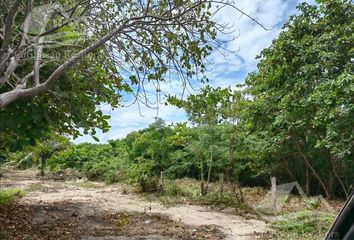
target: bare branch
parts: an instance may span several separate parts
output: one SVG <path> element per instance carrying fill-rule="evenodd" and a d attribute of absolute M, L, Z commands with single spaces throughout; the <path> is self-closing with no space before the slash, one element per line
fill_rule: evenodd
<path fill-rule="evenodd" d="M 23 32 L 22 39 L 20 45 L 20 47 L 25 46 L 25 45 L 28 40 L 28 34 L 30 23 L 32 18 L 31 14 L 33 6 L 33 0 L 28 0 L 27 3 L 26 7 L 26 11 L 25 20 L 23 26 Z"/>
<path fill-rule="evenodd" d="M 4 32 L 4 36 L 3 40 L 0 54 L 3 54 L 3 51 L 7 49 L 9 46 L 11 42 L 11 38 L 14 20 L 15 17 L 21 2 L 21 0 L 15 0 L 11 6 L 11 7 L 7 14 L 5 21 Z"/>

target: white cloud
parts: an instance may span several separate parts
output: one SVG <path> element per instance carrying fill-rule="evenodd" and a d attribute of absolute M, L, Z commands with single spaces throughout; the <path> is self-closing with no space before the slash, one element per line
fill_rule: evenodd
<path fill-rule="evenodd" d="M 248 72 L 255 69 L 256 62 L 255 58 L 261 51 L 261 50 L 270 45 L 271 41 L 279 34 L 281 25 L 287 20 L 289 16 L 295 13 L 295 7 L 299 0 L 290 0 L 286 1 L 282 0 L 248 0 L 246 1 L 237 1 L 236 4 L 240 10 L 256 19 L 263 25 L 270 30 L 267 31 L 246 16 L 241 14 L 234 9 L 228 8 L 223 9 L 218 16 L 220 23 L 233 23 L 234 29 L 238 31 L 239 37 L 228 44 L 228 49 L 238 52 L 229 54 L 226 58 L 220 54 L 214 54 L 211 56 L 213 61 L 219 65 L 224 64 L 228 66 L 231 71 L 242 70 Z"/>
<path fill-rule="evenodd" d="M 186 118 L 184 110 L 179 109 L 173 106 L 161 104 L 159 105 L 159 109 L 155 108 L 149 108 L 144 105 L 140 104 L 135 104 L 129 107 L 122 107 L 118 109 L 111 110 L 109 105 L 105 105 L 101 107 L 101 110 L 107 114 L 111 115 L 109 122 L 111 129 L 108 133 L 102 133 L 99 129 L 96 135 L 100 140 L 100 142 L 106 142 L 111 139 L 116 139 L 125 137 L 129 132 L 142 129 L 146 127 L 150 124 L 154 122 L 155 117 L 159 117 L 165 120 L 167 124 L 175 123 L 177 122 L 186 121 Z M 94 142 L 91 136 L 87 135 L 78 138 L 74 140 L 75 143 L 90 142 Z"/>

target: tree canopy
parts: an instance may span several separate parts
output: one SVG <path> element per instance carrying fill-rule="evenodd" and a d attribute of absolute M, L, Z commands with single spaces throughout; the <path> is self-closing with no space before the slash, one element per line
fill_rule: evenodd
<path fill-rule="evenodd" d="M 192 77 L 204 81 L 205 58 L 209 55 L 213 48 L 218 48 L 222 42 L 217 40 L 216 34 L 228 30 L 228 26 L 216 22 L 214 14 L 222 6 L 230 7 L 237 11 L 243 12 L 229 2 L 200 0 L 196 1 L 167 1 L 163 0 L 143 1 L 100 1 L 94 0 L 54 1 L 17 1 L 1 1 L 0 6 L 0 104 L 1 126 L 0 147 L 13 146 L 15 141 L 19 145 L 32 142 L 52 129 L 75 137 L 79 135 L 78 128 L 82 128 L 84 132 L 94 135 L 97 127 L 106 132 L 109 127 L 107 122 L 108 116 L 104 116 L 98 108 L 101 104 L 110 104 L 113 108 L 118 107 L 120 96 L 124 93 L 132 94 L 136 102 L 149 105 L 149 100 L 146 93 L 145 84 L 153 82 L 156 94 L 159 94 L 159 82 L 172 80 L 178 78 L 185 87 Z"/>
<path fill-rule="evenodd" d="M 333 182 L 328 179 L 328 175 L 332 176 L 340 184 L 343 191 L 347 193 L 348 179 L 352 179 L 353 175 L 354 144 L 354 102 L 353 49 L 354 38 L 352 32 L 353 27 L 354 7 L 351 1 L 334 1 L 318 1 L 318 5 L 310 5 L 304 2 L 298 6 L 300 14 L 291 18 L 277 39 L 273 41 L 272 45 L 261 53 L 257 72 L 250 74 L 246 81 L 247 93 L 252 96 L 252 100 L 246 110 L 247 117 L 253 132 L 267 143 L 267 150 L 276 161 L 287 162 L 292 165 L 299 165 L 302 161 L 328 196 L 333 190 Z M 346 174 L 339 175 L 339 171 Z"/>

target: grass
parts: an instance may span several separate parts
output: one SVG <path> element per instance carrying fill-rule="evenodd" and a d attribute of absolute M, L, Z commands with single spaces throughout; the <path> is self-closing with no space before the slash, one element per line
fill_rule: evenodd
<path fill-rule="evenodd" d="M 16 199 L 24 196 L 25 194 L 25 192 L 23 190 L 15 188 L 7 188 L 9 189 L 4 189 L 0 190 L 0 204 L 3 204 L 8 205 L 13 203 Z"/>
<path fill-rule="evenodd" d="M 33 192 L 37 191 L 38 192 L 43 192 L 47 190 L 47 187 L 45 185 L 38 183 L 34 183 L 36 184 L 31 184 L 26 190 L 26 191 Z"/>
<path fill-rule="evenodd" d="M 287 214 L 280 217 L 276 221 L 272 223 L 272 226 L 275 230 L 274 236 L 276 236 L 275 240 L 276 239 L 292 240 L 303 239 L 314 240 L 319 239 L 323 239 L 331 225 L 334 220 L 335 216 L 327 213 L 321 212 L 316 212 L 307 210 L 303 210 L 298 212 Z"/>
<path fill-rule="evenodd" d="M 93 188 L 97 188 L 97 185 L 89 181 L 76 181 L 71 184 L 75 186 L 76 186 L 76 187 L 88 189 Z"/>
<path fill-rule="evenodd" d="M 149 201 L 160 201 L 163 205 L 167 207 L 182 203 L 202 205 L 211 206 L 230 207 L 247 212 L 252 208 L 245 205 L 241 205 L 237 204 L 235 196 L 233 192 L 229 189 L 225 188 L 222 194 L 220 194 L 220 190 L 218 184 L 211 183 L 209 188 L 209 192 L 206 196 L 201 195 L 200 184 L 198 181 L 190 179 L 183 179 L 179 180 L 165 180 L 163 192 L 159 193 L 143 193 L 144 198 Z"/>
<path fill-rule="evenodd" d="M 144 198 L 148 201 L 160 201 L 164 206 L 168 207 L 173 206 L 180 203 L 192 203 L 190 202 L 196 203 L 196 199 L 200 196 L 200 189 L 198 185 L 194 184 L 194 181 L 187 179 L 183 180 L 165 180 L 164 183 L 163 192 L 158 192 L 160 193 L 155 192 L 145 193 L 142 194 Z"/>

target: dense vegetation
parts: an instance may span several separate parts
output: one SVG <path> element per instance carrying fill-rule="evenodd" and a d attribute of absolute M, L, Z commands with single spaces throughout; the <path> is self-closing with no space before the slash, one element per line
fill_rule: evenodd
<path fill-rule="evenodd" d="M 201 82 L 206 84 L 205 59 L 217 46 L 216 34 L 221 26 L 213 22 L 212 5 L 205 1 L 151 1 L 130 1 L 110 3 L 106 1 L 59 1 L 75 19 L 80 14 L 92 20 L 93 31 L 70 21 L 60 26 L 62 14 L 54 14 L 48 24 L 67 41 L 73 37 L 80 53 L 91 54 L 79 59 L 74 57 L 78 49 L 60 45 L 42 49 L 41 44 L 28 41 L 26 20 L 29 10 L 49 1 L 28 1 L 22 4 L 18 0 L 0 2 L 1 9 L 18 9 L 11 20 L 11 10 L 3 22 L 7 24 L 0 39 L 0 163 L 9 162 L 20 169 L 38 167 L 42 176 L 48 171 L 56 172 L 73 168 L 91 181 L 103 181 L 109 184 L 120 182 L 137 186 L 149 198 L 159 197 L 167 202 L 170 197 L 202 204 L 233 206 L 239 215 L 242 210 L 256 214 L 246 202 L 257 195 L 264 197 L 264 189 L 247 187 L 270 187 L 270 177 L 276 176 L 278 183 L 298 182 L 308 195 L 322 195 L 329 199 L 344 199 L 354 190 L 354 34 L 354 6 L 351 0 L 318 0 L 316 5 L 301 3 L 298 7 L 299 13 L 291 17 L 273 43 L 261 52 L 256 71 L 248 75 L 244 83 L 226 88 L 204 86 L 198 93 L 182 99 L 169 95 L 166 103 L 185 110 L 189 122 L 169 124 L 157 117 L 147 128 L 131 132 L 126 137 L 99 144 L 86 143 L 74 144 L 68 140 L 84 133 L 95 137 L 97 128 L 107 133 L 109 116 L 97 108 L 102 104 L 109 104 L 113 109 L 119 106 L 122 95 L 134 95 L 137 102 L 147 102 L 144 84 L 153 82 L 157 86 L 169 76 L 178 76 L 184 84 L 193 82 L 201 74 Z M 312 211 L 298 211 L 272 223 L 277 233 L 293 236 L 285 239 L 311 239 L 327 229 L 334 217 L 327 214 L 312 215 Z M 0 205 L 9 204 L 25 193 L 17 189 L 0 190 Z M 14 59 L 9 56 L 27 47 L 35 51 L 38 59 Z M 321 203 L 311 202 L 301 209 L 316 210 Z M 75 182 L 82 187 L 93 187 L 93 182 Z M 43 49 L 50 56 L 47 60 L 41 56 Z M 69 58 L 52 58 L 67 53 Z M 40 35 L 32 41 L 46 41 Z M 158 86 L 155 93 L 160 97 L 160 90 Z M 119 17 L 113 14 L 120 8 Z M 75 70 L 68 67 L 76 64 Z M 97 3 L 92 9 L 90 3 Z M 98 49 L 106 43 L 106 48 Z"/>
<path fill-rule="evenodd" d="M 191 125 L 180 123 L 166 126 L 162 119 L 158 119 L 147 128 L 139 131 L 132 132 L 122 139 L 112 140 L 105 144 L 86 144 L 72 145 L 66 140 L 52 133 L 54 128 L 61 134 L 61 126 L 65 126 L 65 132 L 75 135 L 79 133 L 74 128 L 80 126 L 94 134 L 93 127 L 108 128 L 106 117 L 99 111 L 93 111 L 96 101 L 106 101 L 94 92 L 91 99 L 86 93 L 78 99 L 70 97 L 69 112 L 75 111 L 75 115 L 67 114 L 57 117 L 56 121 L 49 124 L 42 121 L 48 115 L 48 111 L 30 114 L 31 119 L 18 118 L 13 122 L 14 114 L 7 114 L 12 111 L 27 117 L 26 109 L 33 109 L 32 103 L 17 103 L 26 107 L 13 104 L 0 113 L 2 120 L 1 148 L 22 144 L 18 139 L 28 140 L 27 135 L 34 141 L 33 136 L 38 129 L 38 135 L 45 136 L 45 140 L 36 140 L 37 145 L 14 155 L 18 159 L 37 159 L 41 165 L 43 173 L 47 160 L 50 169 L 75 168 L 81 171 L 91 180 L 103 180 L 110 183 L 120 180 L 127 180 L 137 184 L 144 190 L 154 189 L 157 181 L 161 174 L 169 178 L 175 179 L 187 177 L 200 180 L 200 190 L 202 195 L 207 195 L 210 182 L 217 180 L 222 174 L 226 181 L 232 183 L 238 199 L 242 200 L 241 185 L 268 185 L 270 176 L 276 176 L 279 182 L 299 181 L 309 195 L 322 194 L 328 198 L 348 196 L 353 187 L 354 175 L 354 116 L 353 37 L 352 33 L 354 10 L 353 4 L 349 1 L 320 1 L 315 7 L 305 3 L 299 5 L 300 14 L 291 18 L 278 38 L 273 41 L 272 45 L 261 53 L 257 71 L 247 77 L 245 84 L 231 88 L 213 88 L 208 86 L 201 89 L 200 93 L 183 100 L 169 95 L 168 103 L 185 110 Z M 41 107 L 54 106 L 63 106 L 62 102 L 49 102 L 69 95 L 69 91 L 62 95 L 54 96 L 47 95 L 33 99 L 33 104 L 40 104 L 41 100 L 47 102 Z M 96 77 L 105 78 L 107 73 L 98 70 L 105 66 L 95 65 Z M 73 105 L 80 105 L 84 101 L 90 109 L 77 112 Z M 112 100 L 111 85 L 104 86 L 105 96 Z M 45 123 L 45 127 L 27 125 L 28 132 L 20 130 L 26 126 L 21 121 L 34 124 Z M 68 77 L 84 77 L 68 71 Z M 97 61 L 88 59 L 89 67 Z M 28 152 L 36 153 L 29 157 Z M 51 107 L 51 111 L 60 113 Z M 61 119 L 67 116 L 71 119 Z"/>
<path fill-rule="evenodd" d="M 51 131 L 76 137 L 80 134 L 79 128 L 86 134 L 95 135 L 97 129 L 107 132 L 109 128 L 107 121 L 110 117 L 98 109 L 99 104 L 109 104 L 112 108 L 116 108 L 122 95 L 130 95 L 143 103 L 147 98 L 141 87 L 152 82 L 156 84 L 168 80 L 166 76 L 172 75 L 181 77 L 177 81 L 186 82 L 198 75 L 202 81 L 207 77 L 203 74 L 205 67 L 205 59 L 219 44 L 216 40 L 216 33 L 226 28 L 215 22 L 211 2 L 206 0 L 190 1 L 167 1 L 163 0 L 149 1 L 104 1 L 96 0 L 24 1 L 0 1 L 0 123 L 0 158 L 4 156 L 4 150 L 16 151 L 29 144 L 34 145 L 36 140 L 45 139 Z"/>
<path fill-rule="evenodd" d="M 348 1 L 329 1 L 316 6 L 311 6 L 305 3 L 299 6 L 301 14 L 291 18 L 280 35 L 271 46 L 262 52 L 258 66 L 258 71 L 249 75 L 242 91 L 207 87 L 203 88 L 199 94 L 190 96 L 184 101 L 171 96 L 169 102 L 186 110 L 188 117 L 194 127 L 188 127 L 185 123 L 166 127 L 162 120 L 158 119 L 146 129 L 130 133 L 125 139 L 112 141 L 108 144 L 91 146 L 83 145 L 74 146 L 52 158 L 51 163 L 66 167 L 75 167 L 86 173 L 89 178 L 102 178 L 108 181 L 123 177 L 140 184 L 144 189 L 148 181 L 158 177 L 161 171 L 170 178 L 178 178 L 189 177 L 201 180 L 201 194 L 207 194 L 209 182 L 218 179 L 220 173 L 224 173 L 226 179 L 238 185 L 256 185 L 268 183 L 269 176 L 276 175 L 281 182 L 290 181 L 298 181 L 306 190 L 308 194 L 323 194 L 327 197 L 346 197 L 353 187 L 354 175 L 354 106 L 353 47 L 353 5 Z"/>
<path fill-rule="evenodd" d="M 250 74 L 246 81 L 247 93 L 253 97 L 246 112 L 250 131 L 263 141 L 268 161 L 282 169 L 289 172 L 288 176 L 306 185 L 307 192 L 316 193 L 313 189 L 320 188 L 322 193 L 328 197 L 339 194 L 348 195 L 348 188 L 353 185 L 354 163 L 354 107 L 353 44 L 354 40 L 352 32 L 353 26 L 354 7 L 351 1 L 321 1 L 320 6 L 313 6 L 303 3 L 299 7 L 302 13 L 298 16 L 294 17 L 284 26 L 284 30 L 271 46 L 262 52 L 257 72 Z M 275 173 L 279 172 L 274 168 Z"/>

